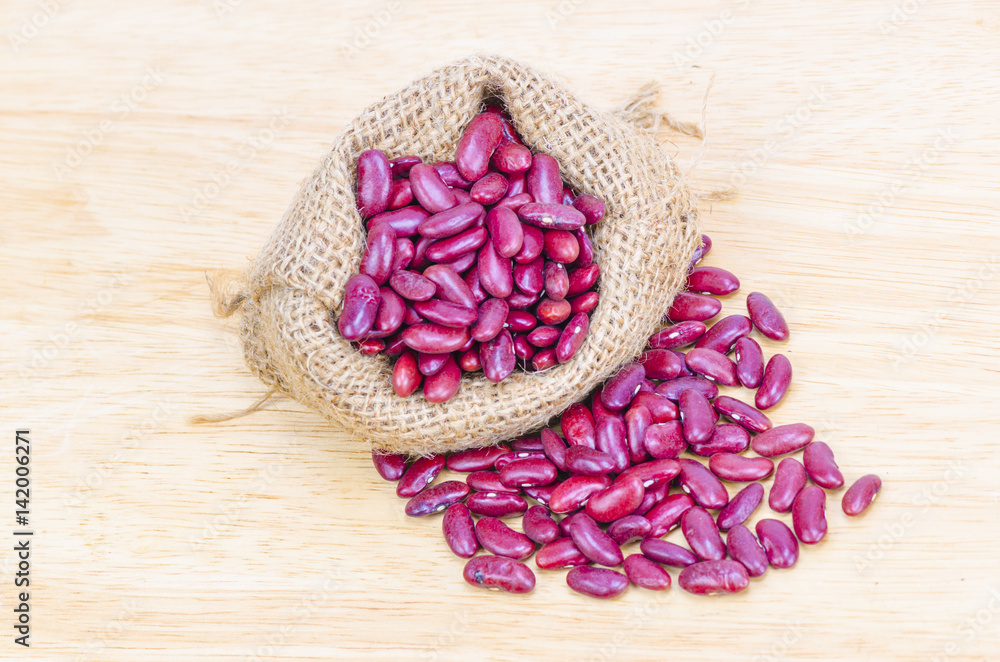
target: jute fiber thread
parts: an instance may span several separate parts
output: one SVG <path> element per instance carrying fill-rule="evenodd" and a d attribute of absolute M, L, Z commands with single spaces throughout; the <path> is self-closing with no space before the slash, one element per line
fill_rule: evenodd
<path fill-rule="evenodd" d="M 663 118 L 651 109 L 657 88 L 647 86 L 621 112 L 603 112 L 591 107 L 549 76 L 503 56 L 472 56 L 441 68 L 363 110 L 336 139 L 328 155 L 304 185 L 248 273 L 235 284 L 219 284 L 215 311 L 223 316 L 242 313 L 240 335 L 248 366 L 270 390 L 296 399 L 375 448 L 422 455 L 487 445 L 532 432 L 585 396 L 640 352 L 686 278 L 687 266 L 700 237 L 695 201 L 673 161 L 656 143 L 650 129 Z M 606 216 L 593 230 L 595 257 L 601 268 L 600 303 L 591 315 L 589 335 L 573 360 L 541 373 L 517 371 L 498 385 L 477 374 L 463 374 L 460 392 L 445 404 L 431 404 L 417 393 L 406 399 L 396 396 L 390 383 L 394 358 L 362 355 L 338 334 L 334 320 L 340 311 L 345 283 L 358 269 L 365 242 L 365 226 L 355 207 L 355 163 L 361 151 L 379 148 L 391 158 L 414 153 L 428 162 L 452 158 L 462 130 L 490 96 L 501 98 L 527 147 L 553 155 L 560 162 L 564 179 L 575 191 L 592 193 L 607 203 Z M 697 127 L 667 119 L 665 124 L 693 136 L 701 133 Z"/>

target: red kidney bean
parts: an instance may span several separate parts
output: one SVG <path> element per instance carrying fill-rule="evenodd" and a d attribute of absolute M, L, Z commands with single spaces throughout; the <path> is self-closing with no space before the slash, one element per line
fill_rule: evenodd
<path fill-rule="evenodd" d="M 456 187 L 450 187 L 455 196 L 457 205 L 465 204 L 473 201 L 470 194 L 464 189 Z M 476 223 L 477 227 L 482 227 L 482 215 Z M 447 179 L 444 176 L 443 179 Z M 456 176 L 458 176 L 456 171 Z"/>
<path fill-rule="evenodd" d="M 560 420 L 560 428 L 570 446 L 579 445 L 596 448 L 596 438 L 595 423 L 591 411 L 584 405 L 580 403 L 574 403 L 562 413 Z"/>
<path fill-rule="evenodd" d="M 678 584 L 685 590 L 693 594 L 704 595 L 731 594 L 739 592 L 749 587 L 749 575 L 743 565 L 735 561 L 725 560 L 715 560 L 713 561 L 703 561 L 684 568 L 678 577 Z"/>
<path fill-rule="evenodd" d="M 467 562 L 463 571 L 463 578 L 471 585 L 514 593 L 529 593 L 535 586 L 535 577 L 531 570 L 523 564 L 513 559 L 502 556 L 483 555 L 471 559 Z"/>
<path fill-rule="evenodd" d="M 466 127 L 456 148 L 455 164 L 462 177 L 470 181 L 476 181 L 486 175 L 493 152 L 499 145 L 503 137 L 501 117 L 492 113 L 479 113 Z"/>
<path fill-rule="evenodd" d="M 614 471 L 619 473 L 627 469 L 630 463 L 629 451 L 625 424 L 623 420 L 615 416 L 596 421 L 596 449 L 611 456 L 615 463 Z"/>
<path fill-rule="evenodd" d="M 758 292 L 752 292 L 747 298 L 746 303 L 750 317 L 754 325 L 763 335 L 774 340 L 782 341 L 789 337 L 789 330 L 783 315 L 767 296 Z"/>
<path fill-rule="evenodd" d="M 704 457 L 710 457 L 717 453 L 740 453 L 746 450 L 750 445 L 750 435 L 744 428 L 735 424 L 722 424 L 716 426 L 710 440 L 703 444 L 692 444 L 688 449 L 692 454 Z"/>
<path fill-rule="evenodd" d="M 645 369 L 641 363 L 633 363 L 625 366 L 609 379 L 605 384 L 601 394 L 602 403 L 609 409 L 620 410 L 627 407 L 639 390 L 640 384 L 645 377 Z"/>
<path fill-rule="evenodd" d="M 564 458 L 566 469 L 575 474 L 583 476 L 600 476 L 613 472 L 616 467 L 615 459 L 607 453 L 581 445 L 575 445 L 567 448 Z"/>
<path fill-rule="evenodd" d="M 368 338 L 357 343 L 358 351 L 363 355 L 375 355 L 381 353 L 385 348 L 385 344 L 381 339 Z"/>
<path fill-rule="evenodd" d="M 541 348 L 553 346 L 557 341 L 562 331 L 556 327 L 548 326 L 541 326 L 534 329 L 527 335 L 527 339 L 533 346 Z"/>
<path fill-rule="evenodd" d="M 393 229 L 388 223 L 381 222 L 373 224 L 368 233 L 368 239 L 359 270 L 361 274 L 368 275 L 379 285 L 383 285 L 389 277 L 393 265 L 397 238 Z"/>
<path fill-rule="evenodd" d="M 424 270 L 422 275 L 436 285 L 436 294 L 442 300 L 468 308 L 476 308 L 478 304 L 471 290 L 459 274 L 449 267 L 441 265 L 431 265 Z"/>
<path fill-rule="evenodd" d="M 696 348 L 703 349 L 710 349 L 725 354 L 732 350 L 737 340 L 748 335 L 752 329 L 752 324 L 748 317 L 741 315 L 732 315 L 724 318 L 712 326 L 696 343 Z"/>
<path fill-rule="evenodd" d="M 404 302 L 405 308 L 403 321 L 405 325 L 411 326 L 422 323 L 425 321 L 416 311 L 412 302 Z"/>
<path fill-rule="evenodd" d="M 495 554 L 520 560 L 530 556 L 535 550 L 534 543 L 525 535 L 510 528 L 499 518 L 484 516 L 479 519 L 475 526 L 476 535 L 483 548 Z"/>
<path fill-rule="evenodd" d="M 481 492 L 501 492 L 518 493 L 521 491 L 519 487 L 508 487 L 501 482 L 499 474 L 493 471 L 479 470 L 469 474 L 466 478 L 467 484 L 474 490 Z"/>
<path fill-rule="evenodd" d="M 723 354 L 715 350 L 704 348 L 695 348 L 686 353 L 686 364 L 691 371 L 702 375 L 720 384 L 728 386 L 739 386 L 735 364 Z"/>
<path fill-rule="evenodd" d="M 482 367 L 479 355 L 479 347 L 477 342 L 474 347 L 460 354 L 458 360 L 459 367 L 465 372 L 475 372 L 480 371 Z"/>
<path fill-rule="evenodd" d="M 692 497 L 696 503 L 706 508 L 717 509 L 723 508 L 729 501 L 728 492 L 720 480 L 706 467 L 698 461 L 686 459 L 679 460 L 681 467 L 679 478 L 681 488 Z"/>
<path fill-rule="evenodd" d="M 790 385 L 792 376 L 792 371 L 790 362 L 784 355 L 776 354 L 768 362 L 764 372 L 763 377 L 755 396 L 755 403 L 758 409 L 764 410 L 772 407 L 779 403 L 785 396 Z"/>
<path fill-rule="evenodd" d="M 550 517 L 548 509 L 543 506 L 534 506 L 525 511 L 522 521 L 522 528 L 526 536 L 533 541 L 540 544 L 547 544 L 555 541 L 559 536 L 559 528 L 557 523 Z"/>
<path fill-rule="evenodd" d="M 500 518 L 512 515 L 524 513 L 528 507 L 527 502 L 519 495 L 509 492 L 473 492 L 466 500 L 466 505 L 471 512 L 481 515 Z"/>
<path fill-rule="evenodd" d="M 645 556 L 658 563 L 674 567 L 686 567 L 699 561 L 698 557 L 691 551 L 674 543 L 656 538 L 647 538 L 640 543 L 640 549 Z"/>
<path fill-rule="evenodd" d="M 469 189 L 473 182 L 465 178 L 461 175 L 455 163 L 450 161 L 439 161 L 431 164 L 446 185 L 452 188 L 458 197 L 463 189 Z"/>
<path fill-rule="evenodd" d="M 518 451 L 514 451 L 498 457 L 494 465 L 497 470 L 500 470 L 508 464 L 516 460 L 523 459 L 546 459 L 543 452 Z"/>
<path fill-rule="evenodd" d="M 656 483 L 647 488 L 642 502 L 633 514 L 643 516 L 647 515 L 651 509 L 665 499 L 669 493 L 670 485 L 670 481 L 665 481 L 660 483 Z"/>
<path fill-rule="evenodd" d="M 372 330 L 369 335 L 370 337 L 376 335 L 380 337 L 386 337 L 398 330 L 403 323 L 406 312 L 406 304 L 402 298 L 388 287 L 380 287 L 380 302 Z"/>
<path fill-rule="evenodd" d="M 586 338 L 589 327 L 589 319 L 586 313 L 577 313 L 571 317 L 565 326 L 561 336 L 556 347 L 556 358 L 560 363 L 564 363 L 570 360 L 580 348 Z"/>
<path fill-rule="evenodd" d="M 462 558 L 470 558 L 474 556 L 480 547 L 475 534 L 474 521 L 467 507 L 461 503 L 455 503 L 446 509 L 442 522 L 442 527 L 445 540 L 452 552 Z"/>
<path fill-rule="evenodd" d="M 455 359 L 451 355 L 447 355 L 447 359 L 439 371 L 433 374 L 425 376 L 423 388 L 424 397 L 428 402 L 437 403 L 445 402 L 456 394 L 460 386 L 461 372 Z"/>
<path fill-rule="evenodd" d="M 767 554 L 754 535 L 745 525 L 737 524 L 727 533 L 727 550 L 731 559 L 739 563 L 745 567 L 750 577 L 758 577 L 764 575 L 768 566 L 768 559 Z"/>
<path fill-rule="evenodd" d="M 384 353 L 388 356 L 396 356 L 401 354 L 408 349 L 407 348 L 401 337 L 401 333 L 397 332 L 397 333 L 389 337 L 385 341 L 385 348 Z"/>
<path fill-rule="evenodd" d="M 508 181 L 503 175 L 497 172 L 489 172 L 473 184 L 469 192 L 471 199 L 475 202 L 485 205 L 491 205 L 497 202 L 503 198 L 508 188 Z"/>
<path fill-rule="evenodd" d="M 453 237 L 475 225 L 477 220 L 484 212 L 483 206 L 476 202 L 460 204 L 445 211 L 437 213 L 425 219 L 418 227 L 418 231 L 421 236 L 439 239 Z"/>
<path fill-rule="evenodd" d="M 474 227 L 449 238 L 436 241 L 427 248 L 425 255 L 428 260 L 441 263 L 459 260 L 464 257 L 471 264 L 476 258 L 465 256 L 485 245 L 492 248 L 492 244 L 487 243 L 488 234 L 485 228 Z"/>
<path fill-rule="evenodd" d="M 605 211 L 605 203 L 596 197 L 589 194 L 579 194 L 572 203 L 574 207 L 584 214 L 587 226 L 596 224 L 603 218 Z"/>
<path fill-rule="evenodd" d="M 555 262 L 566 264 L 574 262 L 579 257 L 580 251 L 579 243 L 573 233 L 563 230 L 549 230 L 544 233 L 544 255 Z"/>
<path fill-rule="evenodd" d="M 832 489 L 838 489 L 844 485 L 844 478 L 835 460 L 833 453 L 828 444 L 820 441 L 814 441 L 806 446 L 803 456 L 803 463 L 807 474 L 812 481 L 823 488 Z"/>
<path fill-rule="evenodd" d="M 754 432 L 763 432 L 771 428 L 772 424 L 768 417 L 757 409 L 735 398 L 727 396 L 718 396 L 713 403 L 718 413 L 727 417 L 748 430 Z"/>
<path fill-rule="evenodd" d="M 664 483 L 668 483 L 680 473 L 680 464 L 674 459 L 657 459 L 634 465 L 619 475 L 614 482 L 618 482 L 633 477 L 637 478 L 645 488 Z"/>
<path fill-rule="evenodd" d="M 410 264 L 411 270 L 424 268 L 428 263 L 426 256 L 427 249 L 435 240 L 425 237 L 421 237 L 416 242 L 413 257 Z"/>
<path fill-rule="evenodd" d="M 545 544 L 536 552 L 535 561 L 537 566 L 541 569 L 557 569 L 578 566 L 588 565 L 591 561 L 583 555 L 568 536 Z"/>
<path fill-rule="evenodd" d="M 517 194 L 513 194 L 500 200 L 494 207 L 506 208 L 516 212 L 525 204 L 532 202 L 531 196 L 527 193 L 521 193 Z"/>
<path fill-rule="evenodd" d="M 763 499 L 764 489 L 760 483 L 752 483 L 736 494 L 724 508 L 720 510 L 717 520 L 718 529 L 728 530 L 746 521 L 759 506 Z"/>
<path fill-rule="evenodd" d="M 628 579 L 638 587 L 653 590 L 668 590 L 671 584 L 670 575 L 660 566 L 641 554 L 633 554 L 625 558 L 623 568 Z"/>
<path fill-rule="evenodd" d="M 547 485 L 556 480 L 558 471 L 555 465 L 547 459 L 541 458 L 526 458 L 513 461 L 500 469 L 501 480 L 505 485 L 522 487 Z"/>
<path fill-rule="evenodd" d="M 655 459 L 676 459 L 687 447 L 687 443 L 683 436 L 681 423 L 677 421 L 667 421 L 667 422 L 651 425 L 645 430 L 643 441 L 645 450 Z"/>
<path fill-rule="evenodd" d="M 557 262 L 547 262 L 544 267 L 543 274 L 543 279 L 544 289 L 548 297 L 553 300 L 561 300 L 566 298 L 569 288 L 570 283 L 568 274 L 564 265 Z"/>
<path fill-rule="evenodd" d="M 593 265 L 594 255 L 593 244 L 584 228 L 580 228 L 571 232 L 578 243 L 579 253 L 577 258 L 571 265 L 577 268 L 585 268 Z"/>
<path fill-rule="evenodd" d="M 401 208 L 412 204 L 414 200 L 410 183 L 408 179 L 397 179 L 392 182 L 387 209 L 392 210 Z"/>
<path fill-rule="evenodd" d="M 574 475 L 557 485 L 548 504 L 553 513 L 568 513 L 576 510 L 585 504 L 591 495 L 604 489 L 611 485 L 611 479 L 604 475 L 598 476 Z M 572 451 L 572 447 L 567 452 L 567 456 Z"/>
<path fill-rule="evenodd" d="M 637 464 L 644 462 L 648 459 L 649 455 L 644 445 L 644 436 L 647 428 L 653 424 L 652 415 L 646 407 L 640 406 L 632 406 L 625 414 L 626 434 L 630 463 Z"/>
<path fill-rule="evenodd" d="M 548 428 L 543 428 L 541 434 L 541 443 L 543 451 L 548 459 L 561 471 L 567 471 L 566 462 L 566 455 L 567 447 L 565 441 L 557 434 Z"/>
<path fill-rule="evenodd" d="M 687 290 L 696 293 L 720 296 L 730 294 L 738 290 L 740 286 L 740 281 L 733 273 L 717 267 L 698 267 L 691 270 L 688 277 Z"/>
<path fill-rule="evenodd" d="M 516 357 L 514 351 L 512 336 L 507 329 L 502 329 L 495 337 L 481 344 L 480 349 L 480 359 L 484 374 L 489 381 L 498 383 L 511 374 L 516 366 Z"/>
<path fill-rule="evenodd" d="M 530 168 L 527 172 L 527 183 L 528 191 L 536 202 L 543 203 L 557 203 L 561 201 L 563 188 L 558 161 L 549 155 L 542 153 L 538 153 L 533 156 Z"/>
<path fill-rule="evenodd" d="M 524 173 L 531 167 L 532 157 L 530 150 L 522 145 L 506 140 L 502 140 L 495 150 L 493 154 L 491 162 L 494 167 L 501 172 L 511 174 Z"/>
<path fill-rule="evenodd" d="M 743 386 L 753 389 L 758 387 L 763 379 L 764 369 L 763 354 L 760 346 L 754 339 L 743 337 L 737 340 L 734 346 L 737 369 L 737 377 Z"/>
<path fill-rule="evenodd" d="M 548 230 L 575 230 L 585 225 L 585 218 L 582 213 L 570 206 L 559 204 L 532 202 L 520 206 L 517 211 L 519 218 L 524 222 L 530 225 Z"/>
<path fill-rule="evenodd" d="M 545 486 L 533 486 L 524 488 L 524 493 L 541 504 L 548 505 L 552 495 L 559 483 L 553 483 Z"/>
<path fill-rule="evenodd" d="M 649 347 L 655 349 L 673 349 L 694 343 L 706 333 L 707 327 L 703 322 L 692 320 L 679 322 L 667 327 L 652 335 L 648 341 Z"/>
<path fill-rule="evenodd" d="M 600 274 L 600 269 L 597 264 L 593 264 L 587 267 L 582 267 L 568 272 L 569 280 L 569 287 L 567 291 L 567 296 L 574 296 L 586 292 L 592 288 L 599 278 Z"/>
<path fill-rule="evenodd" d="M 681 519 L 681 527 L 683 535 L 694 553 L 702 560 L 720 560 L 726 557 L 726 549 L 714 519 L 704 508 L 695 507 L 686 511 Z"/>
<path fill-rule="evenodd" d="M 417 356 L 412 352 L 407 351 L 401 354 L 394 365 L 392 380 L 393 388 L 397 395 L 401 397 L 407 397 L 413 393 L 421 385 L 423 377 L 418 369 Z"/>
<path fill-rule="evenodd" d="M 813 440 L 815 430 L 810 426 L 803 423 L 796 423 L 772 427 L 753 438 L 751 442 L 751 448 L 759 455 L 766 457 L 773 457 L 793 452 L 803 448 Z"/>
<path fill-rule="evenodd" d="M 464 328 L 475 322 L 477 318 L 477 312 L 475 308 L 469 308 L 452 303 L 436 299 L 415 302 L 414 307 L 417 313 L 430 322 L 449 327 Z"/>
<path fill-rule="evenodd" d="M 678 399 L 678 405 L 684 436 L 689 443 L 703 443 L 709 440 L 713 434 L 715 425 L 712 407 L 707 398 L 698 391 L 691 388 L 682 392 Z"/>
<path fill-rule="evenodd" d="M 691 262 L 691 269 L 702 260 L 710 251 L 712 246 L 712 242 L 709 236 L 703 234 L 701 238 L 701 244 L 696 249 Z"/>
<path fill-rule="evenodd" d="M 682 362 L 678 357 L 669 351 L 660 349 L 647 351 L 638 358 L 637 362 L 644 366 L 646 376 L 652 379 L 663 380 L 669 380 L 677 377 L 680 373 Z"/>
<path fill-rule="evenodd" d="M 526 176 L 524 171 L 519 173 L 512 173 L 507 175 L 508 182 L 508 186 L 505 197 L 507 199 L 523 194 L 524 196 L 524 203 L 532 201 L 531 196 L 527 194 Z"/>
<path fill-rule="evenodd" d="M 475 261 L 477 256 L 474 250 L 463 254 L 453 260 L 443 261 L 439 262 L 440 266 L 445 266 L 458 273 L 463 273 L 471 267 Z"/>
<path fill-rule="evenodd" d="M 398 238 L 416 235 L 419 225 L 431 215 L 419 206 L 414 205 L 382 213 L 374 217 L 366 224 L 369 231 L 380 223 L 385 223 L 392 227 Z"/>
<path fill-rule="evenodd" d="M 776 512 L 788 512 L 792 507 L 795 498 L 807 483 L 807 477 L 806 472 L 802 464 L 794 458 L 785 458 L 778 465 L 768 499 L 769 507 Z"/>
<path fill-rule="evenodd" d="M 363 217 L 367 218 L 383 212 L 388 206 L 391 191 L 392 175 L 388 158 L 380 150 L 367 150 L 360 155 L 357 162 L 357 206 Z"/>
<path fill-rule="evenodd" d="M 632 514 L 634 515 L 628 515 L 612 522 L 607 529 L 608 535 L 620 546 L 646 538 L 651 528 L 650 522 L 644 517 Z"/>
<path fill-rule="evenodd" d="M 475 472 L 491 468 L 498 457 L 507 453 L 511 450 L 508 446 L 503 445 L 464 450 L 451 454 L 446 461 L 446 465 L 449 470 L 457 472 Z"/>
<path fill-rule="evenodd" d="M 510 260 L 499 255 L 491 242 L 487 242 L 480 248 L 478 268 L 480 283 L 483 289 L 492 296 L 499 298 L 504 298 L 510 295 L 513 289 L 512 265 Z"/>
<path fill-rule="evenodd" d="M 532 365 L 535 371 L 544 371 L 558 365 L 558 361 L 556 356 L 556 352 L 554 348 L 537 351 L 532 360 Z"/>
<path fill-rule="evenodd" d="M 709 460 L 709 467 L 712 472 L 721 479 L 736 482 L 751 482 L 761 480 L 771 475 L 774 470 L 774 464 L 770 459 L 761 457 L 746 457 L 733 453 L 718 453 L 711 456 Z"/>
<path fill-rule="evenodd" d="M 532 358 L 535 352 L 534 347 L 528 342 L 525 334 L 517 334 L 513 336 L 513 344 L 515 356 L 525 362 L 526 362 Z"/>
<path fill-rule="evenodd" d="M 454 192 L 450 189 L 436 169 L 431 165 L 420 163 L 412 166 L 409 173 L 409 179 L 411 183 L 411 189 L 415 198 L 424 209 L 433 214 L 447 210 L 455 206 L 457 202 Z"/>
<path fill-rule="evenodd" d="M 491 298 L 483 302 L 479 307 L 477 315 L 477 320 L 471 331 L 471 337 L 478 342 L 485 342 L 491 340 L 497 336 L 503 328 L 509 311 L 507 303 L 501 299 Z"/>
<path fill-rule="evenodd" d="M 372 460 L 376 470 L 383 479 L 387 481 L 398 481 L 404 473 L 406 469 L 407 459 L 405 455 L 389 453 L 385 453 L 377 450 L 372 450 Z"/>
<path fill-rule="evenodd" d="M 397 484 L 396 492 L 399 497 L 408 498 L 416 495 L 434 480 L 444 466 L 446 460 L 440 454 L 424 458 L 418 458 L 406 471 Z"/>
<path fill-rule="evenodd" d="M 413 517 L 419 517 L 443 511 L 450 506 L 461 501 L 468 495 L 470 490 L 466 483 L 452 480 L 444 482 L 424 490 L 410 499 L 405 508 L 406 515 Z"/>
<path fill-rule="evenodd" d="M 534 315 L 525 311 L 512 310 L 508 314 L 504 326 L 513 333 L 518 332 L 527 332 L 534 328 L 537 324 L 537 320 Z"/>
<path fill-rule="evenodd" d="M 422 375 L 426 376 L 435 374 L 443 368 L 447 360 L 451 355 L 446 353 L 444 354 L 432 354 L 418 353 L 418 369 Z"/>
<path fill-rule="evenodd" d="M 482 288 L 479 278 L 478 269 L 471 269 L 463 275 L 463 280 L 469 288 L 478 305 L 490 297 Z"/>
<path fill-rule="evenodd" d="M 526 226 L 522 225 L 523 238 L 521 251 L 514 257 L 514 261 L 520 264 L 525 264 L 533 261 L 541 255 L 544 248 L 544 234 L 540 229 L 532 226 Z"/>
<path fill-rule="evenodd" d="M 632 401 L 631 407 L 644 407 L 652 414 L 653 423 L 663 423 L 672 420 L 676 420 L 679 414 L 679 411 L 674 403 L 654 392 L 645 392 L 641 390 Z"/>
<path fill-rule="evenodd" d="M 711 381 L 702 377 L 696 376 L 682 376 L 662 383 L 657 386 L 655 390 L 657 394 L 675 402 L 678 402 L 682 393 L 687 390 L 695 390 L 707 399 L 714 399 L 718 394 L 718 387 Z"/>
<path fill-rule="evenodd" d="M 587 513 L 581 513 L 575 516 L 569 531 L 570 536 L 579 550 L 592 561 L 597 564 L 612 567 L 620 565 L 625 560 L 619 546 L 598 525 Z"/>
<path fill-rule="evenodd" d="M 394 260 L 389 273 L 408 268 L 415 253 L 414 245 L 410 240 L 403 238 L 397 238 L 394 253 Z"/>
<path fill-rule="evenodd" d="M 756 533 L 766 553 L 770 565 L 777 568 L 789 568 L 795 565 L 798 558 L 798 542 L 792 531 L 781 520 L 771 519 L 760 519 L 756 525 Z"/>
<path fill-rule="evenodd" d="M 534 307 L 540 298 L 540 294 L 526 294 L 515 288 L 509 296 L 505 300 L 511 310 L 525 310 Z"/>
<path fill-rule="evenodd" d="M 520 437 L 511 442 L 512 451 L 544 451 L 544 445 L 542 442 L 542 435 L 540 434 Z"/>
<path fill-rule="evenodd" d="M 554 301 L 545 297 L 538 304 L 536 311 L 539 321 L 546 325 L 553 325 L 558 324 L 566 320 L 571 315 L 571 306 L 568 301 L 564 300 Z"/>
<path fill-rule="evenodd" d="M 379 287 L 371 277 L 363 274 L 358 274 L 351 277 L 346 285 L 342 311 L 337 323 L 340 333 L 346 340 L 353 341 L 360 340 L 369 332 L 375 322 L 381 297 Z"/>
<path fill-rule="evenodd" d="M 498 255 L 503 258 L 511 258 L 517 255 L 522 249 L 524 240 L 524 231 L 522 225 L 514 212 L 509 209 L 501 207 L 497 207 L 489 211 L 486 217 L 486 224 L 491 240 Z"/>
<path fill-rule="evenodd" d="M 680 292 L 676 297 L 667 314 L 667 318 L 675 322 L 688 321 L 705 321 L 716 316 L 721 311 L 721 302 L 713 297 L 686 292 Z"/>
<path fill-rule="evenodd" d="M 405 329 L 402 333 L 403 341 L 411 348 L 420 352 L 431 353 L 444 353 L 459 350 L 469 339 L 468 329 L 447 327 L 434 324 L 418 324 Z"/>
<path fill-rule="evenodd" d="M 423 301 L 432 298 L 436 292 L 437 286 L 431 281 L 415 271 L 401 270 L 392 273 L 389 279 L 389 286 L 404 298 L 410 301 Z"/>
<path fill-rule="evenodd" d="M 857 516 L 862 514 L 871 504 L 875 499 L 880 491 L 882 482 L 878 475 L 870 474 L 861 477 L 846 491 L 842 499 L 842 508 L 844 513 L 849 516 Z"/>
<path fill-rule="evenodd" d="M 402 177 L 407 177 L 412 166 L 423 161 L 419 156 L 407 155 L 390 160 L 390 167 L 392 176 L 397 178 Z"/>
<path fill-rule="evenodd" d="M 619 596 L 627 589 L 629 581 L 626 576 L 616 571 L 604 568 L 596 568 L 588 566 L 573 567 L 567 574 L 566 580 L 569 587 L 576 592 L 593 597 L 604 599 L 609 599 Z"/>
<path fill-rule="evenodd" d="M 821 487 L 814 485 L 808 485 L 800 492 L 794 501 L 792 511 L 794 532 L 800 541 L 805 544 L 816 544 L 824 538 L 827 532 L 827 522 L 825 514 L 826 495 Z"/>
<path fill-rule="evenodd" d="M 595 520 L 599 522 L 611 522 L 631 514 L 641 504 L 644 494 L 644 489 L 641 481 L 635 477 L 628 477 L 624 480 L 617 481 L 607 488 L 591 495 L 586 504 L 586 513 Z"/>
<path fill-rule="evenodd" d="M 691 497 L 686 494 L 674 494 L 666 497 L 644 515 L 651 523 L 650 538 L 657 538 L 665 534 L 680 523 L 680 519 L 687 510 L 694 506 L 694 502 Z"/>

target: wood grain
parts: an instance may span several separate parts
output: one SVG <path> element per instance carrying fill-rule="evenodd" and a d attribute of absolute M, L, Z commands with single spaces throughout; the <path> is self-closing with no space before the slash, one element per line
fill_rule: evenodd
<path fill-rule="evenodd" d="M 55 4 L 13 0 L 0 7 L 8 38 L 0 47 L 0 245 L 3 435 L 30 426 L 34 443 L 32 649 L 15 646 L 5 620 L 2 659 L 89 660 L 319 660 L 700 659 L 928 660 L 995 659 L 1000 649 L 1000 488 L 996 453 L 1000 365 L 995 342 L 1000 296 L 1000 188 L 997 184 L 1000 16 L 995 3 L 893 2 L 514 2 L 486 4 L 426 0 L 410 3 L 216 0 L 124 5 L 101 2 Z M 661 596 L 635 589 L 611 603 L 580 599 L 567 589 L 561 572 L 541 573 L 535 593 L 519 598 L 480 592 L 461 582 L 461 562 L 445 551 L 437 520 L 408 521 L 390 487 L 376 477 L 362 445 L 287 399 L 254 416 L 215 426 L 192 426 L 189 417 L 243 408 L 263 390 L 244 367 L 231 324 L 211 317 L 205 273 L 247 264 L 341 126 L 366 104 L 443 62 L 477 51 L 501 51 L 559 74 L 587 99 L 610 109 L 652 78 L 664 84 L 661 103 L 680 119 L 698 121 L 708 81 L 707 144 L 664 132 L 664 146 L 695 167 L 692 181 L 703 192 L 738 185 L 738 198 L 704 206 L 704 226 L 717 243 L 709 262 L 741 274 L 744 292 L 763 290 L 781 303 L 793 328 L 794 390 L 773 418 L 816 422 L 850 478 L 875 469 L 886 481 L 879 503 L 865 517 L 849 522 L 831 501 L 831 534 L 791 571 L 772 571 L 741 596 L 703 600 L 674 589 Z M 15 556 L 7 551 L 0 583 L 0 604 L 10 605 Z M 742 292 L 725 301 L 725 314 L 743 307 Z"/>

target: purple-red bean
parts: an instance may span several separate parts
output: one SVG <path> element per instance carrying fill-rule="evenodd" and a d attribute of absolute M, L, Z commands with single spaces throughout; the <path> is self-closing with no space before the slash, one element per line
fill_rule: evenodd
<path fill-rule="evenodd" d="M 857 516 L 862 514 L 876 498 L 881 488 L 881 480 L 877 475 L 869 474 L 858 479 L 845 493 L 842 499 L 842 510 L 849 516 Z"/>

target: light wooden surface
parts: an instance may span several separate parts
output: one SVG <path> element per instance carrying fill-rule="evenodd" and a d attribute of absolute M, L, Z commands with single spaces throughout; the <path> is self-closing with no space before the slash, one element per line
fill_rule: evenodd
<path fill-rule="evenodd" d="M 514 660 L 807 659 L 822 660 L 996 659 L 1000 653 L 1000 470 L 998 466 L 1000 250 L 997 107 L 1000 100 L 1000 11 L 990 2 L 591 2 L 264 2 L 249 0 L 132 3 L 11 0 L 0 7 L 6 38 L 0 46 L 0 245 L 3 437 L 26 425 L 33 432 L 32 648 L 14 647 L 10 627 L 14 552 L 2 554 L 0 657 L 23 660 Z M 717 244 L 708 262 L 741 274 L 745 290 L 769 292 L 787 311 L 796 384 L 774 420 L 815 422 L 850 478 L 875 470 L 886 480 L 881 499 L 865 517 L 849 521 L 831 500 L 831 534 L 791 571 L 773 571 L 738 597 L 701 600 L 675 588 L 661 595 L 634 589 L 612 603 L 583 599 L 566 589 L 562 572 L 541 573 L 533 595 L 514 597 L 477 591 L 460 580 L 462 562 L 445 551 L 438 520 L 407 520 L 391 487 L 378 479 L 363 448 L 292 401 L 216 427 L 190 425 L 189 417 L 243 408 L 262 391 L 242 363 L 232 324 L 210 314 L 204 273 L 247 264 L 340 127 L 364 105 L 442 63 L 478 50 L 507 53 L 559 74 L 588 100 L 611 109 L 651 78 L 663 82 L 662 104 L 681 119 L 698 120 L 708 80 L 715 75 L 707 112 L 709 140 L 693 176 L 700 190 L 740 185 L 739 198 L 705 207 L 704 225 Z M 3 540 L 13 524 L 13 443 L 2 462 Z M 700 150 L 696 140 L 663 133 L 664 146 L 688 164 Z M 743 293 L 725 302 L 724 313 L 741 310 Z"/>

